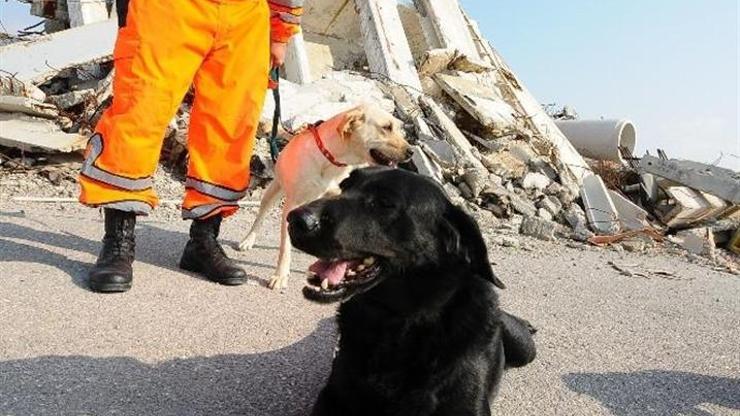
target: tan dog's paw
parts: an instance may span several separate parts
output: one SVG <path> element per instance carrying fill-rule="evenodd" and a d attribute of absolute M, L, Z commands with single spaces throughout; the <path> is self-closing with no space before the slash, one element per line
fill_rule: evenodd
<path fill-rule="evenodd" d="M 236 247 L 240 251 L 244 251 L 251 250 L 253 247 L 255 243 L 256 239 L 256 234 L 250 234 Z"/>
<path fill-rule="evenodd" d="M 284 291 L 288 286 L 289 275 L 273 275 L 268 284 L 268 288 L 278 291 Z"/>

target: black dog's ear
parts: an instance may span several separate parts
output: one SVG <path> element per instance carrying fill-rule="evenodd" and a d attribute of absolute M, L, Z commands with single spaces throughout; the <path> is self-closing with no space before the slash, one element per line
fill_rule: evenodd
<path fill-rule="evenodd" d="M 489 281 L 499 288 L 504 289 L 506 287 L 503 282 L 499 280 L 492 270 L 485 243 L 477 223 L 459 207 L 451 205 L 444 217 L 442 228 L 445 249 L 448 254 L 462 257 L 469 264 L 476 275 Z"/>

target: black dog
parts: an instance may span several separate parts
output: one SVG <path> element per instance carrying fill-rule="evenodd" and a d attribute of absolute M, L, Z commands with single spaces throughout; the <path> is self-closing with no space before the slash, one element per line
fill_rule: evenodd
<path fill-rule="evenodd" d="M 499 309 L 494 286 L 504 287 L 492 272 L 484 241 L 474 220 L 449 202 L 442 190 L 432 181 L 410 172 L 383 168 L 357 170 L 341 184 L 342 195 L 319 200 L 294 210 L 288 217 L 290 236 L 296 247 L 321 259 L 310 268 L 314 275 L 304 289 L 304 296 L 318 303 L 342 302 L 338 313 L 340 340 L 331 375 L 313 410 L 314 416 L 424 416 L 470 416 L 491 415 L 490 404 L 505 368 L 524 366 L 535 358 L 535 346 L 528 323 Z"/>

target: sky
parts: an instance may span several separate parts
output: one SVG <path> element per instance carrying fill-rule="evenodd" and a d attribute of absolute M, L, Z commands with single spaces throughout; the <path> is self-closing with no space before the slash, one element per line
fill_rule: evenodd
<path fill-rule="evenodd" d="M 461 0 L 462 5 L 479 24 L 486 37 L 502 55 L 523 82 L 541 103 L 557 103 L 574 107 L 583 118 L 624 118 L 632 120 L 637 128 L 637 156 L 662 147 L 670 157 L 684 158 L 709 163 L 719 162 L 723 166 L 740 171 L 740 150 L 738 109 L 738 24 L 739 16 L 737 0 L 474 0 Z M 15 0 L 0 0 L 0 19 L 7 30 L 13 31 L 38 21 L 28 15 L 28 7 Z"/>

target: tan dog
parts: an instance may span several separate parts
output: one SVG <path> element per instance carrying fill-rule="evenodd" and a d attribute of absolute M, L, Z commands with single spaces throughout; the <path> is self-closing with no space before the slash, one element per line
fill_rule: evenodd
<path fill-rule="evenodd" d="M 387 112 L 373 105 L 362 105 L 344 113 L 340 114 L 312 129 L 307 130 L 294 137 L 279 155 L 275 170 L 275 177 L 264 193 L 257 216 L 247 236 L 238 246 L 239 250 L 247 250 L 253 247 L 260 228 L 269 211 L 278 201 L 281 196 L 285 196 L 280 233 L 280 245 L 277 269 L 269 284 L 272 289 L 280 290 L 287 287 L 290 272 L 291 256 L 291 244 L 287 229 L 287 215 L 294 208 L 322 197 L 340 193 L 339 184 L 356 168 L 371 165 L 392 165 L 410 159 L 411 149 L 404 137 L 401 122 Z"/>

